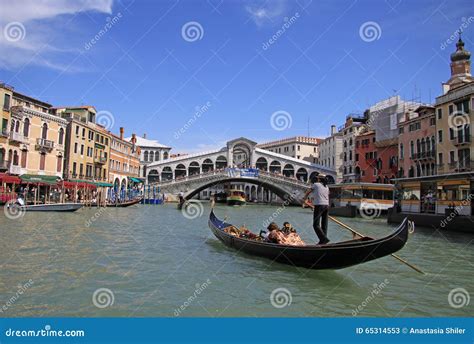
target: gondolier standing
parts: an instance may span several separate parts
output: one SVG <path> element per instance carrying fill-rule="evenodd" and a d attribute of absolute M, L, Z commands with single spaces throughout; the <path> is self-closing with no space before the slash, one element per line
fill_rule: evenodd
<path fill-rule="evenodd" d="M 329 197 L 329 190 L 325 176 L 318 175 L 310 181 L 313 183 L 311 187 L 305 194 L 303 200 L 303 208 L 309 195 L 313 205 L 313 228 L 315 232 L 319 239 L 319 244 L 326 244 L 330 241 L 327 236 L 328 219 Z"/>

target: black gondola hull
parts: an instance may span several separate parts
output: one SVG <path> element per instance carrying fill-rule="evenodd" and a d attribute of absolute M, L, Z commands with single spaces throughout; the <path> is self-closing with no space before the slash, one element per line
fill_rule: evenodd
<path fill-rule="evenodd" d="M 405 244 L 408 238 L 408 219 L 404 220 L 394 233 L 384 238 L 378 239 L 373 239 L 365 237 L 360 239 L 325 245 L 317 245 L 297 246 L 281 245 L 235 237 L 223 231 L 224 228 L 231 225 L 220 220 L 211 212 L 209 223 L 209 227 L 217 238 L 227 246 L 252 255 L 263 257 L 282 263 L 305 268 L 316 269 L 338 269 L 353 266 L 389 255 L 401 249 Z"/>

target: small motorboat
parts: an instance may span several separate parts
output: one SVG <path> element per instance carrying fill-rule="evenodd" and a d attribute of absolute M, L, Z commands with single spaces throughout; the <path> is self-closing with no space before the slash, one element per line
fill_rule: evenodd
<path fill-rule="evenodd" d="M 338 269 L 356 265 L 380 258 L 394 253 L 403 248 L 408 239 L 409 227 L 409 222 L 406 217 L 395 231 L 388 236 L 378 239 L 367 237 L 341 242 L 319 245 L 292 246 L 272 243 L 261 240 L 254 240 L 245 238 L 241 238 L 228 233 L 224 229 L 233 225 L 217 218 L 212 209 L 211 211 L 208 224 L 211 230 L 216 237 L 227 246 L 252 255 L 263 257 L 282 263 L 289 264 L 295 266 L 313 269 Z"/>
<path fill-rule="evenodd" d="M 5 206 L 10 207 L 17 207 L 21 210 L 31 212 L 31 211 L 44 212 L 72 212 L 76 211 L 84 205 L 80 203 L 57 203 L 47 204 L 25 205 L 21 205 L 16 203 L 14 204 L 9 204 Z"/>

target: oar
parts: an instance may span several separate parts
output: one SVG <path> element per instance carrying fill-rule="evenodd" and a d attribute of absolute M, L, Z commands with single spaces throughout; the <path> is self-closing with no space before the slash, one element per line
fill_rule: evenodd
<path fill-rule="evenodd" d="M 331 216 L 328 216 L 328 218 L 342 227 L 352 232 L 352 233 L 361 237 L 366 237 L 366 236 L 358 232 L 342 222 Z M 395 254 L 391 254 L 392 258 L 393 257 L 404 264 L 408 266 L 414 270 L 422 274 L 426 274 L 423 271 L 414 265 L 408 262 L 397 255 Z M 314 206 L 307 203 L 305 203 L 309 206 L 314 209 Z"/>

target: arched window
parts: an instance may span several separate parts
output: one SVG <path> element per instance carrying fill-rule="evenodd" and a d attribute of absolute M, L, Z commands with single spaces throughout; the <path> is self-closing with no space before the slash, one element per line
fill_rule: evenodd
<path fill-rule="evenodd" d="M 59 133 L 58 144 L 61 145 L 63 144 L 64 138 L 64 132 L 63 128 L 60 128 Z M 60 172 L 59 170 L 58 172 Z"/>
<path fill-rule="evenodd" d="M 168 159 L 169 154 L 167 153 L 169 152 L 165 152 L 163 153 L 163 157 L 164 161 L 166 159 Z"/>
<path fill-rule="evenodd" d="M 144 154 L 144 161 L 147 162 L 148 160 L 148 151 L 145 151 Z"/>
<path fill-rule="evenodd" d="M 45 122 L 42 127 L 42 139 L 47 139 L 48 126 Z"/>
<path fill-rule="evenodd" d="M 18 166 L 19 162 L 19 158 L 18 153 L 17 151 L 14 151 L 13 156 L 13 165 Z"/>
<path fill-rule="evenodd" d="M 30 136 L 29 135 L 29 130 L 30 122 L 28 118 L 26 118 L 24 122 L 23 131 L 23 135 L 26 137 Z"/>

